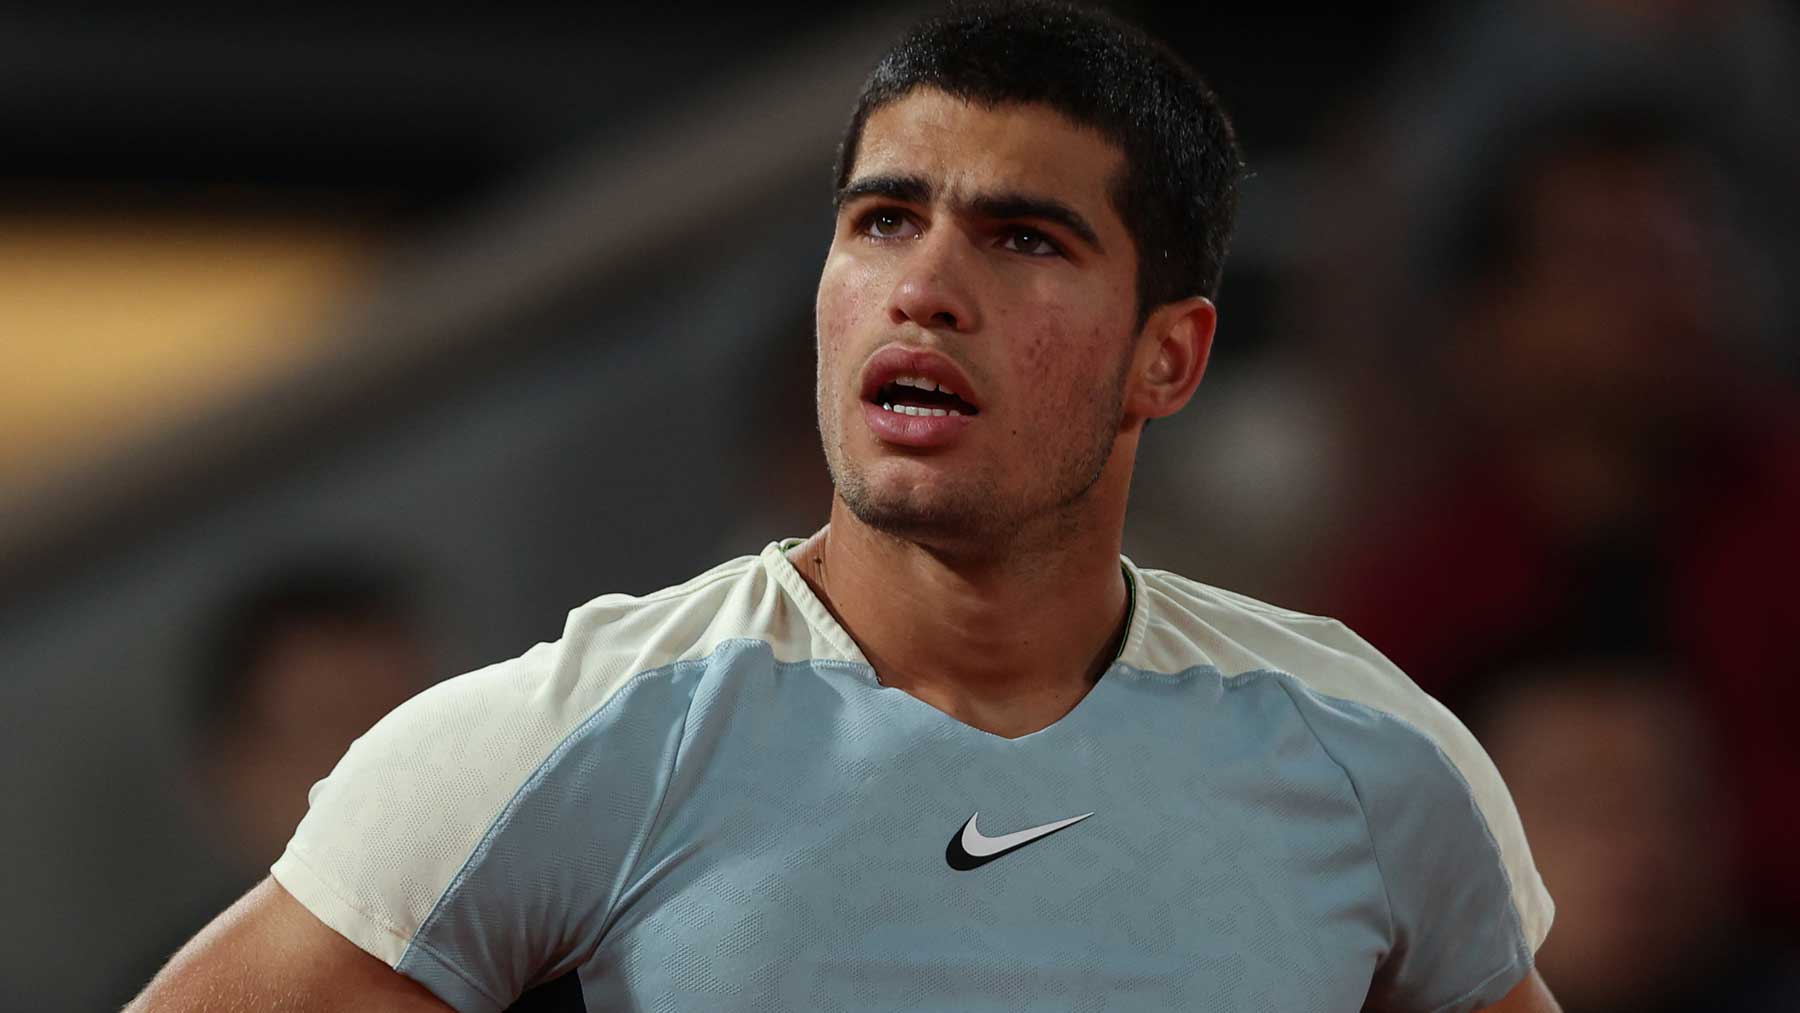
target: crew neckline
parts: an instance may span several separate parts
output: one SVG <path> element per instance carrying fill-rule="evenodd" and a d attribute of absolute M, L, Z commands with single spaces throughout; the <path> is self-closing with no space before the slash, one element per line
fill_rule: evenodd
<path fill-rule="evenodd" d="M 761 554 L 765 565 L 780 585 L 788 592 L 813 626 L 818 629 L 841 651 L 855 661 L 873 668 L 849 632 L 830 611 L 787 556 L 787 551 L 807 540 L 802 537 L 790 537 L 769 542 Z M 1148 621 L 1141 606 L 1141 577 L 1136 566 L 1128 557 L 1121 555 L 1119 560 L 1127 591 L 1127 614 L 1124 633 L 1106 670 L 1117 666 L 1142 641 Z"/>

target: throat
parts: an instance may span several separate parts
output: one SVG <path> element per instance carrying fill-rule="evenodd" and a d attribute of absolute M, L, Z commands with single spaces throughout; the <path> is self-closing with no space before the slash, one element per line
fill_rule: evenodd
<path fill-rule="evenodd" d="M 846 516 L 840 501 L 833 504 L 833 523 L 787 554 L 802 577 L 872 667 L 882 685 L 905 692 L 956 721 L 1010 739 L 1049 727 L 1075 708 L 1100 681 L 1118 657 L 1129 628 L 1134 590 L 1115 549 L 1108 560 L 1096 557 L 1086 574 L 1064 568 L 1052 573 L 1021 572 L 1005 565 L 956 563 L 923 546 L 865 529 Z"/>
<path fill-rule="evenodd" d="M 1005 738 L 1015 738 L 1050 727 L 1074 710 L 1098 686 L 1117 658 L 1129 627 L 1129 608 L 1110 636 L 1082 664 L 1070 665 L 1071 653 L 1061 644 L 1046 652 L 1030 642 L 1006 643 L 998 631 L 1007 624 L 994 624 L 992 633 L 953 649 L 914 636 L 885 643 L 886 650 L 872 643 L 864 651 L 882 685 L 902 691 L 965 725 Z"/>

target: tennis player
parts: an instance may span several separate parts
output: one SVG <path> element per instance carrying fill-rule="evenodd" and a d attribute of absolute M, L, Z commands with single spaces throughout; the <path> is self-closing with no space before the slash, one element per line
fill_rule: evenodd
<path fill-rule="evenodd" d="M 816 296 L 818 421 L 835 488 L 827 526 L 641 598 L 608 594 L 572 612 L 561 640 L 430 689 L 383 719 L 310 794 L 311 808 L 269 877 L 180 951 L 134 1010 L 872 1009 L 1555 1010 L 1532 962 L 1553 915 L 1506 788 L 1464 727 L 1344 626 L 1137 565 L 1120 555 L 1129 481 L 1145 423 L 1179 411 L 1200 383 L 1215 327 L 1214 295 L 1232 223 L 1241 160 L 1226 114 L 1192 70 L 1138 32 L 1092 12 L 1033 4 L 960 10 L 919 28 L 884 57 L 863 90 L 841 149 L 835 233 Z"/>

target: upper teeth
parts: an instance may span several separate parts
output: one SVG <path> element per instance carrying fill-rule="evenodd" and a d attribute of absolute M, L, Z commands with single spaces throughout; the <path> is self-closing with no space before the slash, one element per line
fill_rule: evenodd
<path fill-rule="evenodd" d="M 954 391 L 925 378 L 913 376 L 898 376 L 892 382 L 897 385 L 913 387 L 927 391 L 935 390 L 948 395 L 955 395 Z"/>

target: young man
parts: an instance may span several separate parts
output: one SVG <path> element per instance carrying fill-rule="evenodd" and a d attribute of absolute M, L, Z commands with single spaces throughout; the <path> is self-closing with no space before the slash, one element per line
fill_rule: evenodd
<path fill-rule="evenodd" d="M 887 55 L 866 86 L 840 156 L 837 228 L 817 297 L 819 424 L 836 491 L 827 528 L 640 599 L 608 595 L 573 613 L 561 641 L 423 693 L 363 738 L 312 795 L 312 810 L 266 881 L 179 954 L 137 1008 L 247 1007 L 501 1010 L 505 1008 L 1048 1008 L 1356 1010 L 1554 1009 L 1530 965 L 1551 913 L 1504 786 L 1464 729 L 1345 628 L 1130 564 L 1119 553 L 1129 478 L 1143 424 L 1181 409 L 1200 381 L 1214 327 L 1213 293 L 1231 222 L 1239 160 L 1227 118 L 1193 73 L 1137 34 L 1088 13 L 1035 5 L 962 13 L 922 28 Z"/>

